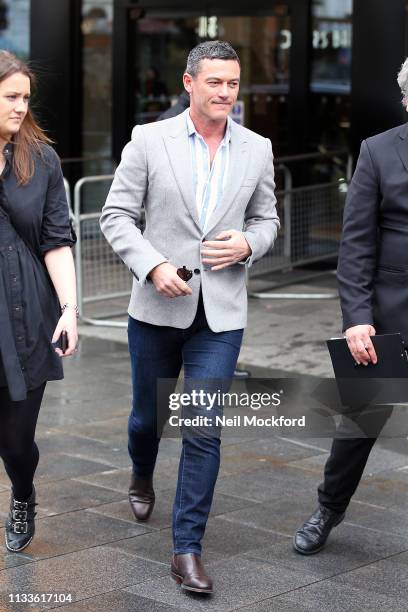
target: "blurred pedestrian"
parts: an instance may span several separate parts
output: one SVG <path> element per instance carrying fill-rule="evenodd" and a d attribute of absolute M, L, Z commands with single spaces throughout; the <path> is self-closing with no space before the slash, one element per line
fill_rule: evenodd
<path fill-rule="evenodd" d="M 179 96 L 175 104 L 171 106 L 159 116 L 157 120 L 159 121 L 173 117 L 177 116 L 186 110 L 190 105 L 190 98 L 188 93 L 184 90 Z"/>
<path fill-rule="evenodd" d="M 7 549 L 14 552 L 22 551 L 33 539 L 36 498 L 33 480 L 39 458 L 39 451 L 34 439 L 38 415 L 47 380 L 63 379 L 61 357 L 74 353 L 77 340 L 77 314 L 74 264 L 71 249 L 76 239 L 71 229 L 63 179 L 59 160 L 43 130 L 39 127 L 30 109 L 29 102 L 35 78 L 28 66 L 7 51 L 0 51 L 0 328 L 0 454 L 12 486 L 10 508 L 5 531 Z"/>

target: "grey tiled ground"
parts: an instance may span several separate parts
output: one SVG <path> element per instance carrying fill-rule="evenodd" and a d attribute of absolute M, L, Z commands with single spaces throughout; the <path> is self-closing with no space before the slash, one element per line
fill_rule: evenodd
<path fill-rule="evenodd" d="M 344 522 L 332 534 L 325 549 L 318 555 L 303 558 L 292 550 L 292 532 L 316 506 L 316 490 L 330 446 L 329 438 L 283 438 L 271 433 L 249 439 L 231 436 L 224 440 L 223 457 L 212 510 L 203 544 L 204 563 L 215 581 L 216 593 L 210 598 L 183 593 L 168 574 L 172 545 L 171 514 L 180 448 L 178 439 L 163 439 L 154 481 L 158 500 L 149 524 L 135 524 L 126 498 L 129 476 L 126 434 L 127 417 L 131 401 L 130 370 L 123 330 L 86 329 L 76 356 L 66 362 L 66 380 L 48 385 L 36 437 L 42 454 L 37 474 L 38 508 L 37 533 L 32 545 L 20 554 L 8 554 L 3 543 L 4 529 L 0 527 L 0 612 L 44 609 L 8 603 L 7 594 L 28 592 L 71 593 L 73 602 L 62 606 L 71 612 L 157 612 L 191 610 L 270 612 L 361 612 L 369 611 L 406 612 L 408 608 L 408 472 L 407 441 L 403 439 L 381 440 L 375 447 Z M 251 366 L 254 375 L 332 375 L 323 340 L 339 333 L 339 310 L 337 300 L 305 301 L 250 300 L 249 323 L 240 362 Z M 9 483 L 3 468 L 0 472 L 0 520 L 5 519 L 9 501 Z M 334 279 L 330 276 L 311 286 L 286 287 L 284 291 L 332 292 Z"/>

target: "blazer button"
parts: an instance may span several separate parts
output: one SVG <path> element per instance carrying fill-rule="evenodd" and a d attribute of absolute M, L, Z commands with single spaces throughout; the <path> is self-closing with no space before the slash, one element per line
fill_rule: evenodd
<path fill-rule="evenodd" d="M 194 268 L 194 274 L 198 275 L 199 273 L 200 275 L 200 269 L 196 268 L 195 270 Z"/>

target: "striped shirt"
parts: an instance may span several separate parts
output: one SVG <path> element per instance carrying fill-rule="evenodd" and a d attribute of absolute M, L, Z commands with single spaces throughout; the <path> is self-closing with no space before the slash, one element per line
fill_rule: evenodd
<path fill-rule="evenodd" d="M 230 151 L 231 127 L 231 119 L 227 116 L 227 124 L 224 137 L 219 146 L 212 163 L 210 161 L 210 154 L 209 149 L 202 136 L 197 131 L 188 111 L 187 114 L 187 122 L 192 163 L 193 179 L 193 186 L 195 194 L 197 209 L 200 225 L 204 233 L 207 225 L 212 213 L 219 204 L 223 194 L 228 174 Z"/>

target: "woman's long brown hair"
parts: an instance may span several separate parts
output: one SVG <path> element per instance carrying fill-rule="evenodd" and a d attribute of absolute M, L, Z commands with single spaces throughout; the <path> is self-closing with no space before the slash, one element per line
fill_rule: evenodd
<path fill-rule="evenodd" d="M 33 152 L 37 152 L 41 155 L 41 144 L 52 142 L 37 123 L 30 108 L 29 108 L 18 133 L 13 136 L 12 141 L 14 145 L 13 160 L 13 170 L 19 184 L 27 184 L 33 176 L 34 172 L 34 165 Z M 36 79 L 34 74 L 30 69 L 27 64 L 8 51 L 0 50 L 0 83 L 9 77 L 15 74 L 22 74 L 29 78 L 31 87 L 34 90 L 36 83 Z"/>

